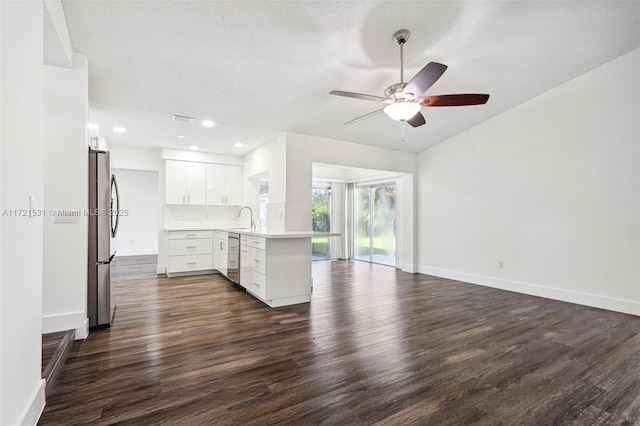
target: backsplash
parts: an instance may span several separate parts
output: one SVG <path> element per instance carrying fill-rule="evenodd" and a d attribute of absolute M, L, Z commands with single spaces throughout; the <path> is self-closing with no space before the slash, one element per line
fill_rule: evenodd
<path fill-rule="evenodd" d="M 243 213 L 241 218 L 238 218 L 239 206 L 206 206 L 172 205 L 165 205 L 163 208 L 163 226 L 195 226 L 200 227 L 204 226 L 219 227 L 239 227 L 244 225 L 241 222 L 249 221 L 248 214 Z"/>

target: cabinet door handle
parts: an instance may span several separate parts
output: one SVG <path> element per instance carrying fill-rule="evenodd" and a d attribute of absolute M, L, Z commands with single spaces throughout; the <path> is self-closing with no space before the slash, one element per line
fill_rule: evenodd
<path fill-rule="evenodd" d="M 188 262 L 185 264 L 190 265 L 194 265 L 197 263 L 195 262 Z"/>
<path fill-rule="evenodd" d="M 188 237 L 194 237 L 198 235 L 193 233 L 189 233 L 185 235 Z"/>
<path fill-rule="evenodd" d="M 195 246 L 188 246 L 185 248 L 190 249 L 194 249 L 197 247 Z"/>

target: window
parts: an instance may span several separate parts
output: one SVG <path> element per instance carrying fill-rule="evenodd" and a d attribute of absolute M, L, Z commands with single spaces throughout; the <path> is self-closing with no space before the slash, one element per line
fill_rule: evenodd
<path fill-rule="evenodd" d="M 318 232 L 330 232 L 331 228 L 331 191 L 330 187 L 312 187 L 312 230 Z M 312 255 L 314 260 L 329 259 L 331 256 L 330 237 L 322 237 L 312 239 Z"/>

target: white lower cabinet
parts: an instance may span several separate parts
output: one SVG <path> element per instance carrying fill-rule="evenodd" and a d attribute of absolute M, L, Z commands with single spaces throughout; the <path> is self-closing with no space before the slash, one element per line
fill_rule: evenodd
<path fill-rule="evenodd" d="M 227 276 L 228 260 L 228 253 L 227 249 L 228 239 L 228 232 L 220 231 L 216 231 L 215 245 L 214 248 L 216 262 L 214 268 L 218 270 L 222 275 Z"/>
<path fill-rule="evenodd" d="M 250 247 L 241 242 L 240 247 L 240 285 L 246 289 L 249 285 L 251 281 L 250 252 Z"/>
<path fill-rule="evenodd" d="M 243 247 L 241 242 L 241 255 L 249 256 L 249 268 L 241 262 L 241 284 L 244 280 L 246 290 L 269 306 L 274 307 L 309 302 L 311 294 L 311 244 L 309 238 L 275 238 L 269 239 L 260 237 L 248 236 Z M 249 249 L 243 253 L 242 249 Z"/>
<path fill-rule="evenodd" d="M 251 270 L 250 274 L 250 285 L 247 289 L 261 299 L 266 299 L 266 292 L 265 288 L 266 280 L 266 276 L 254 270 Z"/>
<path fill-rule="evenodd" d="M 175 276 L 180 273 L 189 272 L 200 272 L 207 273 L 214 268 L 211 254 L 207 255 L 172 256 L 169 256 L 167 269 L 170 276 Z"/>
<path fill-rule="evenodd" d="M 310 302 L 312 285 L 311 270 L 311 240 L 306 237 L 269 238 L 240 234 L 240 285 L 250 294 L 271 307 L 277 307 Z M 168 256 L 166 272 L 169 277 L 212 273 L 216 270 L 226 276 L 228 268 L 228 256 L 228 231 L 168 231 Z"/>
<path fill-rule="evenodd" d="M 169 231 L 168 236 L 168 255 L 166 271 L 168 277 L 184 275 L 204 274 L 213 272 L 213 231 Z"/>

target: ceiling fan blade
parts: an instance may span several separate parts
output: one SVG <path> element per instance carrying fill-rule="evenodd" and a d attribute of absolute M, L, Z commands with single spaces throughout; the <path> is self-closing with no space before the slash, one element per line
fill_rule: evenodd
<path fill-rule="evenodd" d="M 406 122 L 415 128 L 425 124 L 426 122 L 424 117 L 422 113 L 421 112 L 417 112 L 415 116 L 414 116 Z"/>
<path fill-rule="evenodd" d="M 440 95 L 420 97 L 416 99 L 417 102 L 421 102 L 422 106 L 427 107 L 454 106 L 476 105 L 485 104 L 489 98 L 489 94 L 453 94 L 451 95 Z"/>
<path fill-rule="evenodd" d="M 447 68 L 446 65 L 434 62 L 430 62 L 415 75 L 407 85 L 403 92 L 403 93 L 408 94 L 410 93 L 417 97 L 424 93 L 428 89 L 440 78 Z"/>
<path fill-rule="evenodd" d="M 391 103 L 394 101 L 387 98 L 371 95 L 348 92 L 335 90 L 330 92 L 330 94 L 335 95 L 352 98 L 371 101 Z"/>
<path fill-rule="evenodd" d="M 343 124 L 344 125 L 346 125 L 351 124 L 364 119 L 377 115 L 383 112 L 384 110 L 385 109 L 380 109 L 375 111 L 374 111 L 361 116 L 351 120 Z"/>

